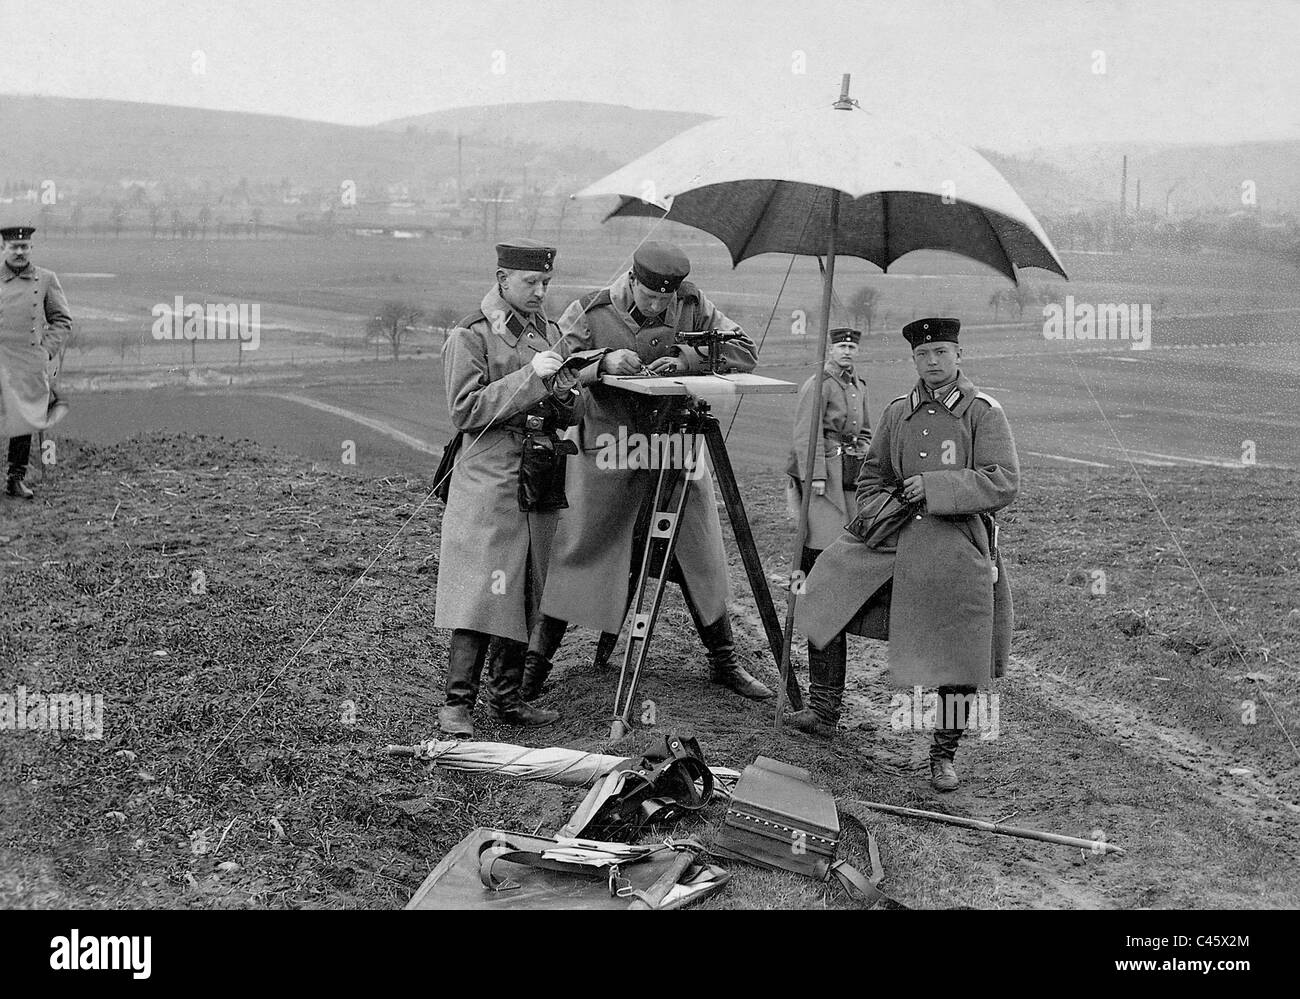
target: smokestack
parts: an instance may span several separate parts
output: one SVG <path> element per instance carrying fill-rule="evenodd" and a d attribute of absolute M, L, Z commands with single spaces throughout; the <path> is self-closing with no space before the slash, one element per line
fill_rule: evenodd
<path fill-rule="evenodd" d="M 1120 199 L 1120 216 L 1123 217 L 1127 215 L 1127 156 L 1125 155 L 1122 160 L 1121 196 Z"/>
<path fill-rule="evenodd" d="M 1135 208 L 1135 214 L 1140 215 L 1141 209 L 1141 181 L 1139 177 L 1136 181 Z"/>

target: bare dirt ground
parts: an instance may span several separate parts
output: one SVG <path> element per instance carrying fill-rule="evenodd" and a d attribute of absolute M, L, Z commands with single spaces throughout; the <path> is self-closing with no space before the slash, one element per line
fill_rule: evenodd
<path fill-rule="evenodd" d="M 0 735 L 0 905 L 50 907 L 401 907 L 440 857 L 475 825 L 554 830 L 572 813 L 581 792 L 438 773 L 380 750 L 435 736 L 446 638 L 431 627 L 440 508 L 426 503 L 427 477 L 357 473 L 252 443 L 164 433 L 126 444 L 92 445 L 65 438 L 33 504 L 4 503 L 0 690 L 102 692 L 105 738 L 9 730 Z M 849 726 L 830 747 L 797 734 L 774 735 L 768 709 L 712 687 L 679 598 L 670 594 L 642 695 L 657 702 L 657 724 L 610 748 L 607 722 L 615 675 L 591 668 L 592 634 L 571 632 L 544 702 L 564 711 L 561 722 L 541 732 L 496 727 L 480 715 L 482 738 L 634 754 L 665 730 L 697 733 L 711 763 L 742 766 L 761 753 L 806 766 L 879 836 L 890 895 L 914 907 L 1044 908 L 1289 907 L 1300 901 L 1297 812 L 1297 473 L 1286 470 L 1141 469 L 1170 529 L 1166 531 L 1131 471 L 1030 467 L 1003 529 L 1018 610 L 1017 663 L 1000 687 L 1000 736 L 962 745 L 960 790 L 940 796 L 928 787 L 923 734 L 890 729 L 880 646 L 853 642 Z M 853 804 L 861 799 L 922 807 L 1119 843 L 1122 858 L 895 818 Z M 842 893 L 793 876 L 743 868 L 709 908 L 843 907 Z M 741 480 L 767 572 L 783 570 L 791 531 L 773 478 L 760 472 Z M 740 648 L 756 674 L 775 682 L 733 552 Z M 714 807 L 705 820 L 674 829 L 711 837 L 721 816 Z"/>

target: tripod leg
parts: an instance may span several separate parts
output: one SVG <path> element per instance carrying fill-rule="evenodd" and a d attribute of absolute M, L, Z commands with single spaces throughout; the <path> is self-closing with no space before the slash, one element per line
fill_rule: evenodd
<path fill-rule="evenodd" d="M 711 416 L 703 420 L 705 437 L 718 482 L 765 633 L 778 670 L 782 660 L 783 633 L 756 547 L 751 529 L 718 421 Z M 794 673 L 792 669 L 783 679 L 791 707 L 795 710 L 802 709 L 802 693 Z"/>
<path fill-rule="evenodd" d="M 680 469 L 661 468 L 640 573 L 614 708 L 615 719 L 611 728 L 611 739 L 618 739 L 627 732 L 641 672 L 647 657 L 650 639 L 666 585 L 679 531 L 681 516 L 688 494 L 689 483 L 683 480 Z M 652 591 L 647 601 L 647 588 Z"/>

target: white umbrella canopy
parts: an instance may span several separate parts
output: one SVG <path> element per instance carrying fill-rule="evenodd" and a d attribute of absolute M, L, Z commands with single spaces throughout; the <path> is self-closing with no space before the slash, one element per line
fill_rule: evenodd
<path fill-rule="evenodd" d="M 1038 267 L 1066 276 L 1051 242 L 1027 206 L 995 168 L 974 150 L 906 127 L 848 103 L 757 117 L 724 118 L 696 126 L 577 193 L 578 197 L 618 195 L 623 201 L 609 216 L 659 216 L 709 232 L 727 244 L 734 264 L 763 252 L 825 255 L 834 192 L 841 193 L 834 252 L 864 258 L 885 270 L 901 256 L 918 249 L 947 250 L 982 262 L 1016 281 L 1015 267 Z"/>

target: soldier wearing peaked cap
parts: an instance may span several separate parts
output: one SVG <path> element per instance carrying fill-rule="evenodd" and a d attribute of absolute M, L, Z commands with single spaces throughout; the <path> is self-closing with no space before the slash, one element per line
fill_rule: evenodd
<path fill-rule="evenodd" d="M 7 495 L 30 500 L 34 494 L 24 481 L 30 458 L 32 432 L 49 428 L 66 414 L 67 406 L 59 402 L 51 386 L 55 360 L 72 327 L 67 301 L 55 272 L 34 265 L 30 259 L 34 226 L 12 226 L 0 229 L 4 260 L 0 268 L 0 428 L 0 437 L 8 439 Z"/>
<path fill-rule="evenodd" d="M 812 490 L 808 510 L 808 532 L 801 555 L 800 570 L 806 578 L 820 553 L 840 535 L 856 511 L 855 484 L 871 437 L 866 384 L 853 370 L 861 334 L 857 329 L 841 327 L 829 331 L 828 357 L 822 372 L 808 379 L 800 388 L 786 473 L 788 477 L 787 501 L 792 512 L 798 517 L 804 489 Z M 823 653 L 809 645 L 810 702 L 820 710 L 799 713 L 809 724 L 833 730 L 839 720 L 844 679 L 818 662 Z M 811 470 L 806 467 L 809 426 L 813 419 L 813 397 L 818 377 L 823 382 L 821 430 Z"/>
<path fill-rule="evenodd" d="M 602 438 L 657 434 L 668 403 L 598 383 L 599 374 L 699 373 L 706 363 L 698 353 L 675 344 L 676 333 L 707 330 L 744 332 L 687 279 L 691 262 L 677 246 L 648 241 L 635 250 L 631 269 L 610 286 L 576 300 L 560 319 L 566 350 L 602 354 L 601 365 L 586 368 L 581 378 L 590 386 L 578 432 L 579 455 L 570 463 L 568 489 L 571 506 L 559 524 L 542 607 L 543 615 L 530 640 L 524 697 L 538 696 L 569 621 L 603 632 L 597 660 L 608 655 L 630 603 L 629 582 L 640 563 L 645 538 L 634 538 L 639 509 L 656 488 L 657 469 L 603 467 L 598 458 Z M 707 653 L 711 680 L 751 699 L 768 699 L 773 693 L 738 663 L 727 608 L 730 586 L 712 478 L 700 455 L 684 487 L 689 490 L 679 531 L 673 572 Z M 753 341 L 744 336 L 722 344 L 723 361 L 730 371 L 749 372 L 756 364 Z"/>
<path fill-rule="evenodd" d="M 936 686 L 945 711 L 931 748 L 931 781 L 936 790 L 949 791 L 958 785 L 954 756 L 962 732 L 960 702 L 1005 672 L 1012 628 L 1012 602 L 1007 574 L 997 549 L 997 530 L 991 514 L 1013 502 L 1019 487 L 1018 457 L 1006 417 L 999 402 L 977 389 L 960 370 L 959 320 L 929 317 L 903 328 L 919 378 L 910 392 L 890 402 L 879 419 L 856 488 L 858 511 L 882 511 L 891 494 L 899 498 L 887 533 L 866 543 L 847 531 L 821 554 L 806 582 L 806 593 L 797 606 L 796 622 L 826 665 L 843 682 L 847 632 L 888 640 L 891 683 L 897 687 Z M 791 716 L 792 723 L 815 732 L 814 720 Z"/>
<path fill-rule="evenodd" d="M 797 401 L 791 447 L 786 470 L 792 487 L 791 502 L 796 510 L 804 488 L 811 488 L 813 496 L 809 509 L 809 526 L 803 570 L 808 571 L 817 554 L 835 539 L 852 516 L 857 474 L 871 437 L 866 384 L 853 367 L 862 333 L 855 329 L 842 327 L 830 330 L 828 356 L 822 372 L 807 379 L 801 387 Z M 805 468 L 814 389 L 817 378 L 823 382 L 821 431 L 811 471 Z"/>
<path fill-rule="evenodd" d="M 555 349 L 562 333 L 543 313 L 543 301 L 554 270 L 556 249 L 521 239 L 498 245 L 496 281 L 476 309 L 453 328 L 443 348 L 446 393 L 452 422 L 464 440 L 450 483 L 442 525 L 434 625 L 452 630 L 444 705 L 439 714 L 440 727 L 448 735 L 473 737 L 472 714 L 485 661 L 490 658 L 488 710 L 498 719 L 512 724 L 537 725 L 553 722 L 559 714 L 523 703 L 519 696 L 527 639 L 542 591 L 558 511 L 563 505 L 563 455 L 556 433 L 573 422 L 578 395 L 576 373 L 561 369 L 562 359 Z"/>

